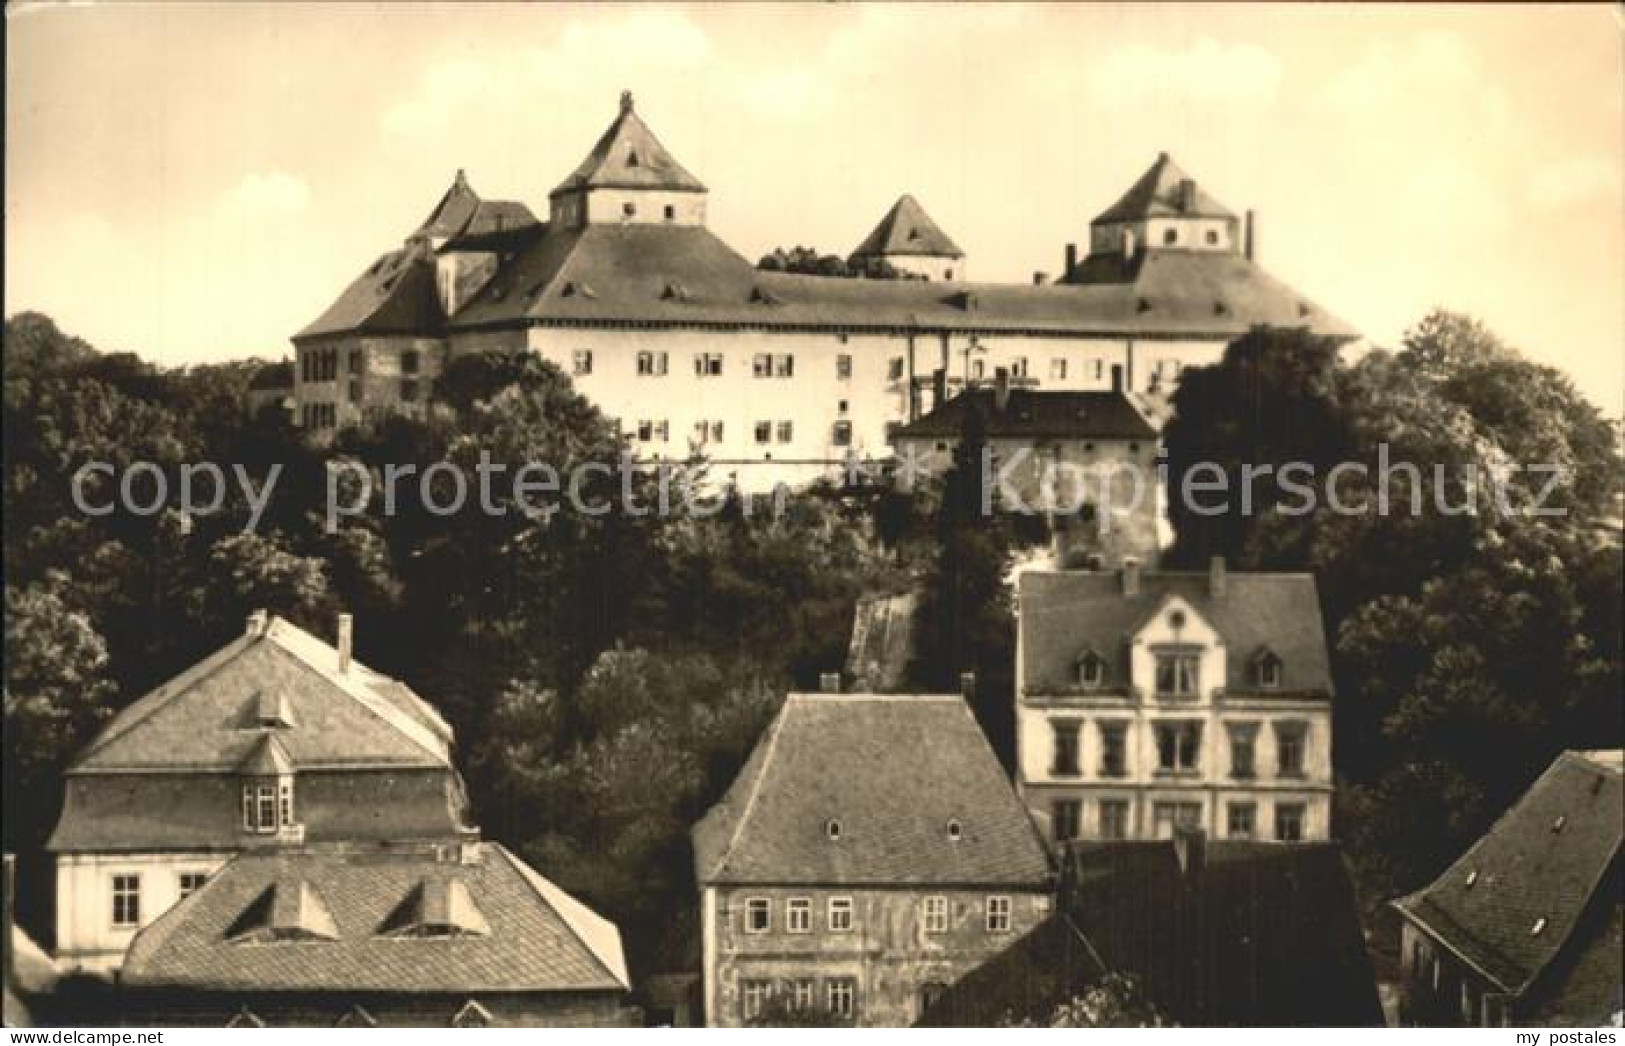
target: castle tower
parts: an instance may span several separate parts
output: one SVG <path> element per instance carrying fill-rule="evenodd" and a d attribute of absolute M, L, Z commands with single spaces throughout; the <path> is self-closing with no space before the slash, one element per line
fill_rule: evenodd
<path fill-rule="evenodd" d="M 581 164 L 550 195 L 551 221 L 557 226 L 571 228 L 591 224 L 658 224 L 704 226 L 708 189 L 677 162 L 637 114 L 630 91 L 622 91 L 619 114 Z"/>
<path fill-rule="evenodd" d="M 1237 254 L 1241 249 L 1238 216 L 1207 193 L 1164 152 L 1117 202 L 1095 218 L 1091 224 L 1090 254 L 1094 256 L 1118 256 L 1129 260 L 1145 249 L 1166 249 Z"/>
<path fill-rule="evenodd" d="M 942 230 L 911 195 L 904 194 L 893 206 L 869 235 L 850 256 L 850 264 L 855 268 L 866 270 L 884 263 L 897 270 L 928 280 L 949 281 L 965 279 L 965 254 Z"/>

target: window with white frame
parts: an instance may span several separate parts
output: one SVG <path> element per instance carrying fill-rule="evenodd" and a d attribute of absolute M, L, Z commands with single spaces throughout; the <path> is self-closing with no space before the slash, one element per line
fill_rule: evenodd
<path fill-rule="evenodd" d="M 1127 775 L 1127 724 L 1119 721 L 1103 721 L 1098 723 L 1101 743 L 1100 777 L 1108 778 L 1120 778 Z"/>
<path fill-rule="evenodd" d="M 779 354 L 774 357 L 773 372 L 775 377 L 784 378 L 794 377 L 794 356 L 790 354 Z"/>
<path fill-rule="evenodd" d="M 664 351 L 640 351 L 637 355 L 637 374 L 641 376 L 665 376 L 668 372 L 668 353 Z"/>
<path fill-rule="evenodd" d="M 271 781 L 263 781 L 243 785 L 242 792 L 243 831 L 257 834 L 273 834 L 279 829 L 279 815 L 282 806 L 279 795 L 280 788 L 278 783 Z M 287 824 L 291 825 L 292 803 L 291 782 L 285 782 L 288 786 L 287 808 L 290 818 Z"/>
<path fill-rule="evenodd" d="M 812 1009 L 814 1000 L 815 982 L 809 978 L 799 978 L 791 981 L 791 1005 L 794 1012 L 805 1013 Z"/>
<path fill-rule="evenodd" d="M 1227 837 L 1234 839 L 1252 839 L 1256 832 L 1256 804 L 1249 802 L 1231 802 L 1227 808 Z"/>
<path fill-rule="evenodd" d="M 1068 361 L 1064 358 L 1059 357 L 1051 359 L 1050 366 L 1050 373 L 1049 375 L 1052 380 L 1065 380 L 1068 375 Z"/>
<path fill-rule="evenodd" d="M 789 932 L 804 933 L 811 931 L 811 901 L 807 898 L 791 898 L 786 904 L 786 927 Z"/>
<path fill-rule="evenodd" d="M 988 932 L 1008 932 L 1011 928 L 1011 897 L 1004 895 L 995 895 L 987 897 L 986 908 L 986 928 Z"/>
<path fill-rule="evenodd" d="M 1051 803 L 1051 822 L 1053 839 L 1058 843 L 1064 843 L 1077 838 L 1080 833 L 1082 814 L 1082 801 L 1077 799 L 1058 799 Z"/>
<path fill-rule="evenodd" d="M 935 895 L 924 898 L 923 903 L 923 920 L 925 932 L 930 933 L 945 933 L 948 928 L 948 900 L 945 896 Z"/>
<path fill-rule="evenodd" d="M 793 422 L 789 421 L 781 421 L 777 423 L 776 430 L 777 442 L 782 444 L 792 442 L 793 438 Z"/>
<path fill-rule="evenodd" d="M 1198 652 L 1185 650 L 1159 651 L 1155 656 L 1155 689 L 1159 698 L 1193 698 L 1198 694 L 1200 660 Z"/>
<path fill-rule="evenodd" d="M 199 872 L 183 872 L 178 874 L 178 899 L 183 900 L 199 890 L 206 884 L 208 877 L 207 873 Z"/>
<path fill-rule="evenodd" d="M 1201 723 L 1193 721 L 1161 722 L 1155 724 L 1155 736 L 1158 758 L 1158 771 L 1165 773 L 1182 773 L 1195 772 L 1199 765 L 1201 736 Z"/>
<path fill-rule="evenodd" d="M 745 905 L 745 932 L 750 933 L 765 933 L 771 928 L 771 903 L 768 898 L 758 897 L 747 898 Z"/>
<path fill-rule="evenodd" d="M 836 363 L 837 379 L 843 381 L 851 379 L 853 374 L 852 357 L 850 354 L 837 354 Z"/>
<path fill-rule="evenodd" d="M 723 355 L 719 353 L 699 353 L 694 356 L 695 372 L 696 376 L 704 378 L 723 376 Z"/>
<path fill-rule="evenodd" d="M 845 1019 L 852 1019 L 855 1013 L 855 980 L 851 978 L 834 978 L 826 981 L 826 1009 L 830 1015 Z"/>
<path fill-rule="evenodd" d="M 1107 840 L 1119 840 L 1127 837 L 1129 810 L 1129 804 L 1127 800 L 1103 799 L 1098 802 L 1098 837 Z"/>
<path fill-rule="evenodd" d="M 853 929 L 854 917 L 854 909 L 852 897 L 837 897 L 829 899 L 827 909 L 827 921 L 828 929 L 833 932 L 848 932 Z"/>
<path fill-rule="evenodd" d="M 112 925 L 116 927 L 134 927 L 140 925 L 141 911 L 141 886 L 139 873 L 121 873 L 111 876 L 111 911 Z"/>
<path fill-rule="evenodd" d="M 593 354 L 591 350 L 579 349 L 572 352 L 572 374 L 576 376 L 591 375 L 593 367 Z"/>
<path fill-rule="evenodd" d="M 1277 751 L 1277 775 L 1284 778 L 1295 778 L 1304 776 L 1306 740 L 1308 727 L 1306 723 L 1293 721 L 1274 723 Z"/>
<path fill-rule="evenodd" d="M 1278 803 L 1275 807 L 1275 830 L 1276 840 L 1282 842 L 1301 842 L 1304 838 L 1306 809 L 1303 804 L 1289 803 Z"/>
<path fill-rule="evenodd" d="M 761 979 L 750 979 L 742 982 L 741 993 L 741 1016 L 746 1021 L 754 1020 L 760 1017 L 766 1005 L 772 997 L 773 985 L 772 981 Z"/>
<path fill-rule="evenodd" d="M 772 376 L 772 355 L 767 353 L 758 353 L 753 356 L 753 376 L 757 378 L 767 378 Z"/>

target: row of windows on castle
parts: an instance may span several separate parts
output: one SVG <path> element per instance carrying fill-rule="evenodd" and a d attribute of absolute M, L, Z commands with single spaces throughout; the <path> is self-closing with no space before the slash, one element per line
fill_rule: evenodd
<path fill-rule="evenodd" d="M 743 931 L 748 934 L 764 934 L 774 930 L 774 901 L 769 897 L 753 896 L 744 899 Z M 848 933 L 857 930 L 853 898 L 846 896 L 829 897 L 825 906 L 823 929 L 831 933 Z M 949 899 L 943 895 L 931 895 L 920 900 L 921 923 L 925 933 L 940 934 L 949 931 Z M 788 933 L 813 933 L 813 902 L 811 898 L 793 897 L 784 901 L 783 928 Z M 1008 933 L 1011 928 L 1012 901 L 1009 895 L 988 895 L 984 907 L 984 929 L 990 933 Z"/>
<path fill-rule="evenodd" d="M 1178 828 L 1201 829 L 1203 816 L 1202 803 L 1193 801 L 1159 801 L 1152 804 L 1153 833 L 1159 837 L 1169 837 Z M 1130 801 L 1126 799 L 1101 799 L 1096 802 L 1096 821 L 1092 837 L 1103 840 L 1121 840 L 1129 838 Z M 1056 843 L 1063 843 L 1083 837 L 1083 801 L 1075 798 L 1054 799 L 1050 807 L 1051 830 Z M 1259 803 L 1248 800 L 1239 800 L 1226 803 L 1225 838 L 1251 840 L 1259 838 Z M 1273 805 L 1273 838 L 1280 842 L 1301 842 L 1305 836 L 1306 804 L 1299 802 L 1278 802 Z"/>
<path fill-rule="evenodd" d="M 1050 359 L 1048 373 L 1050 380 L 1062 381 L 1074 378 L 1104 381 L 1108 375 L 1107 360 L 1096 355 L 1074 360 L 1058 356 Z M 754 353 L 752 357 L 752 376 L 756 378 L 793 378 L 795 374 L 795 356 L 788 353 Z M 665 350 L 640 350 L 634 356 L 635 375 L 639 377 L 664 377 L 670 373 L 670 354 Z M 725 371 L 725 353 L 699 352 L 693 355 L 693 373 L 696 378 L 721 378 Z M 576 349 L 571 354 L 571 373 L 577 377 L 595 374 L 595 352 L 589 349 Z M 1153 384 L 1176 378 L 1184 365 L 1180 360 L 1170 358 L 1153 361 L 1151 375 Z M 1015 381 L 1031 378 L 1031 365 L 1028 356 L 1017 356 L 1000 363 Z M 843 352 L 835 357 L 835 378 L 841 381 L 851 380 L 853 375 L 853 356 Z M 906 373 L 906 359 L 898 356 L 888 359 L 888 381 L 902 381 Z M 976 359 L 969 361 L 972 380 L 984 380 L 987 376 L 988 361 Z"/>
<path fill-rule="evenodd" d="M 1202 721 L 1159 721 L 1152 724 L 1156 745 L 1158 775 L 1199 774 L 1203 725 Z M 1309 723 L 1299 720 L 1279 720 L 1272 723 L 1277 778 L 1304 778 Z M 1129 723 L 1121 720 L 1101 720 L 1096 723 L 1100 740 L 1100 759 L 1096 776 L 1106 779 L 1128 778 L 1130 772 L 1127 739 Z M 1083 777 L 1080 752 L 1081 719 L 1052 718 L 1053 756 L 1050 773 L 1054 777 Z M 1261 724 L 1257 722 L 1226 722 L 1229 741 L 1231 778 L 1249 781 L 1257 776 L 1257 740 Z"/>
<path fill-rule="evenodd" d="M 759 445 L 788 444 L 794 441 L 794 423 L 789 420 L 771 421 L 755 421 L 753 428 L 754 442 Z M 670 441 L 671 426 L 667 420 L 642 419 L 624 436 L 639 443 L 665 443 Z M 694 423 L 692 441 L 697 444 L 719 443 L 724 440 L 726 428 L 722 420 L 701 421 Z M 835 421 L 830 427 L 829 442 L 835 446 L 843 447 L 852 445 L 853 435 L 852 422 L 844 419 Z M 843 414 L 848 407 L 843 399 L 839 408 Z"/>

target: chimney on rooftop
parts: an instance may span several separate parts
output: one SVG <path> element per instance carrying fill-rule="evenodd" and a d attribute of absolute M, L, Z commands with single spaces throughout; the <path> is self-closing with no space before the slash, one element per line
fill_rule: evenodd
<path fill-rule="evenodd" d="M 1195 211 L 1196 185 L 1193 179 L 1186 178 L 1179 181 L 1178 192 L 1178 205 L 1181 213 L 1188 214 Z"/>
<path fill-rule="evenodd" d="M 1045 286 L 1049 281 L 1049 275 L 1041 271 L 1034 271 L 1032 278 L 1032 282 L 1034 286 Z"/>
<path fill-rule="evenodd" d="M 1127 596 L 1136 596 L 1140 593 L 1141 570 L 1140 560 L 1133 556 L 1127 556 L 1122 559 L 1121 581 L 1122 595 Z"/>
<path fill-rule="evenodd" d="M 1072 243 L 1068 243 L 1065 249 L 1065 259 L 1062 280 L 1068 280 L 1077 264 L 1077 245 Z"/>
<path fill-rule="evenodd" d="M 995 369 L 995 407 L 997 411 L 1002 412 L 1007 408 L 1010 396 L 1010 374 L 1008 368 L 1000 367 Z"/>
<path fill-rule="evenodd" d="M 1213 556 L 1210 561 L 1209 582 L 1210 596 L 1216 598 L 1223 597 L 1226 592 L 1226 562 L 1224 556 Z"/>
<path fill-rule="evenodd" d="M 268 619 L 267 612 L 263 609 L 257 609 L 248 615 L 246 620 L 245 635 L 249 637 L 261 636 L 266 630 Z"/>
<path fill-rule="evenodd" d="M 828 694 L 838 694 L 842 692 L 841 676 L 839 672 L 822 672 L 820 676 L 820 692 Z"/>
<path fill-rule="evenodd" d="M 1114 393 L 1123 393 L 1123 385 L 1124 369 L 1122 364 L 1113 364 L 1111 368 L 1111 388 Z"/>
<path fill-rule="evenodd" d="M 353 616 L 348 613 L 343 613 L 338 616 L 337 631 L 338 671 L 342 674 L 348 673 L 352 658 L 353 626 Z"/>
<path fill-rule="evenodd" d="M 1251 261 L 1255 260 L 1257 228 L 1255 211 L 1249 208 L 1245 213 L 1244 244 L 1244 255 L 1247 260 Z"/>

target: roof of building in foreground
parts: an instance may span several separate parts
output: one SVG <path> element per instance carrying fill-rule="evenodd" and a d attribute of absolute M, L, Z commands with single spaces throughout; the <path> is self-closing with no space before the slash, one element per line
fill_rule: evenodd
<path fill-rule="evenodd" d="M 1182 1026 L 1377 1026 L 1384 1021 L 1361 929 L 1355 894 L 1337 846 L 1195 840 L 1183 854 L 1175 840 L 1073 844 L 1057 911 L 1027 935 L 952 985 L 920 1019 L 921 1026 L 995 1026 L 1002 1021 L 1046 1023 L 1055 1009 L 1112 972 L 1134 975 L 1158 1011 Z"/>
<path fill-rule="evenodd" d="M 630 985 L 618 929 L 543 877 L 499 844 L 489 842 L 405 849 L 313 849 L 245 854 L 231 861 L 203 887 L 136 935 L 123 967 L 122 982 L 128 989 L 202 992 L 451 993 L 626 991 Z"/>
<path fill-rule="evenodd" d="M 868 236 L 851 254 L 853 259 L 917 256 L 955 258 L 964 258 L 964 253 L 941 229 L 912 195 L 905 194 L 892 207 Z"/>
<path fill-rule="evenodd" d="M 733 784 L 693 830 L 697 877 L 701 883 L 907 886 L 912 885 L 996 885 L 1039 890 L 1048 879 L 1048 864 L 1043 844 L 964 700 L 957 695 L 790 694 Z"/>
<path fill-rule="evenodd" d="M 1564 954 L 1574 951 L 1576 929 L 1598 905 L 1617 909 L 1620 902 L 1618 865 L 1625 814 L 1625 783 L 1619 750 L 1600 752 L 1563 752 L 1492 828 L 1431 884 L 1394 902 L 1397 911 L 1509 994 L 1521 995 Z M 1618 951 L 1612 951 L 1613 1007 L 1618 1008 Z"/>
<path fill-rule="evenodd" d="M 993 388 L 979 387 L 963 392 L 898 430 L 894 439 L 937 439 L 958 438 L 964 433 L 973 411 L 980 416 L 984 433 L 988 438 L 1032 439 L 1154 440 L 1158 431 L 1120 390 L 1082 390 L 1010 389 L 1003 408 L 999 407 L 997 393 Z"/>
<path fill-rule="evenodd" d="M 1140 571 L 1137 591 L 1127 595 L 1122 571 L 1025 571 L 1018 579 L 1024 684 L 1029 692 L 1063 692 L 1076 684 L 1078 659 L 1091 651 L 1103 660 L 1103 687 L 1109 690 L 1129 685 L 1128 640 L 1173 598 L 1184 601 L 1223 637 L 1228 651 L 1226 693 L 1254 697 L 1331 697 L 1333 686 L 1315 577 L 1305 573 L 1225 572 L 1221 593 L 1215 594 L 1212 572 Z M 1251 675 L 1252 660 L 1267 650 L 1281 660 L 1280 686 L 1261 692 Z"/>

